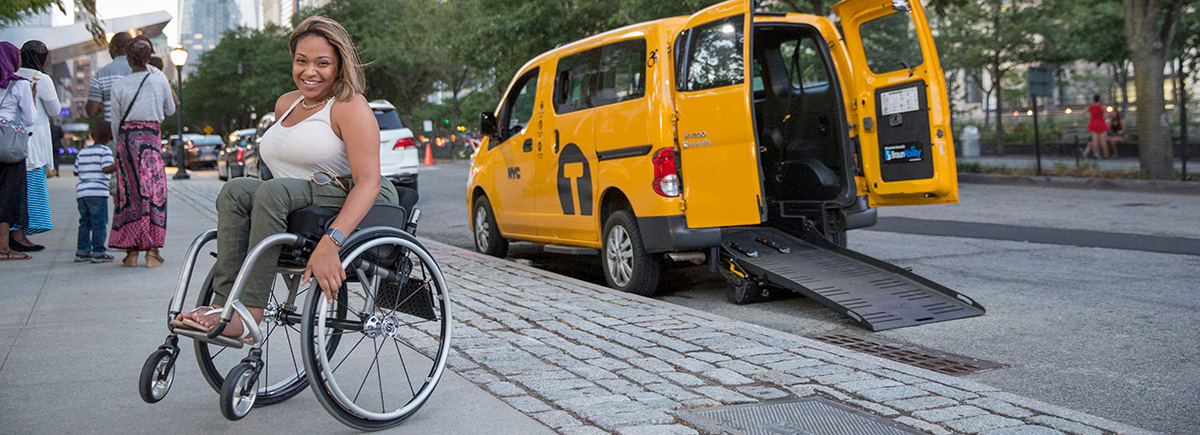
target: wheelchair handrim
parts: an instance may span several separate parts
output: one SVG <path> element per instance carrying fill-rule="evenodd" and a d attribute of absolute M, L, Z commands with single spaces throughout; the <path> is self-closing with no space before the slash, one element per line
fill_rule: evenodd
<path fill-rule="evenodd" d="M 333 374 L 328 357 L 324 352 L 315 352 L 319 362 L 323 382 L 328 384 L 328 391 L 348 410 L 361 417 L 372 420 L 390 420 L 409 415 L 425 402 L 442 376 L 445 367 L 444 360 L 450 349 L 450 302 L 443 275 L 436 263 L 424 248 L 413 242 L 399 237 L 383 237 L 365 242 L 346 256 L 342 264 L 343 269 L 349 268 L 352 260 L 363 254 L 366 250 L 388 243 L 401 246 L 416 254 L 424 263 L 430 266 L 433 277 L 441 291 L 441 308 L 443 319 L 441 331 L 443 339 L 434 360 L 433 368 L 419 392 L 401 408 L 391 412 L 374 412 L 361 408 L 341 390 Z M 324 330 L 327 322 L 329 303 L 322 292 L 312 292 L 308 297 L 319 297 L 317 308 L 318 315 L 316 327 Z M 326 344 L 325 334 L 315 334 L 319 348 L 325 348 Z"/>

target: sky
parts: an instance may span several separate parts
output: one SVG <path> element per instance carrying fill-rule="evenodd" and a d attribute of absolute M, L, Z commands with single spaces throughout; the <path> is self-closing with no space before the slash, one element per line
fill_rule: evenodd
<path fill-rule="evenodd" d="M 164 10 L 174 17 L 164 30 L 170 46 L 178 44 L 180 30 L 178 21 L 179 15 L 178 11 L 180 2 L 176 0 L 97 0 L 97 11 L 102 19 L 120 17 Z M 252 25 L 255 18 L 255 0 L 237 0 L 240 7 L 244 25 Z"/>

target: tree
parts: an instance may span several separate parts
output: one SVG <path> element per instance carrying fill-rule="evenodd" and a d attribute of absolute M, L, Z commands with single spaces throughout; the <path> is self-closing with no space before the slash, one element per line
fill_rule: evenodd
<path fill-rule="evenodd" d="M 224 135 L 234 130 L 253 126 L 252 113 L 263 114 L 272 110 L 278 97 L 295 88 L 291 75 L 291 64 L 288 46 L 288 31 L 277 25 L 270 24 L 261 31 L 242 28 L 224 33 L 220 43 L 201 57 L 196 72 L 187 79 L 184 87 L 185 123 L 192 131 L 201 131 L 204 125 L 211 125 L 217 133 Z"/>
<path fill-rule="evenodd" d="M 1137 94 L 1137 115 L 1139 157 L 1142 170 L 1151 177 L 1159 179 L 1174 178 L 1175 173 L 1172 158 L 1170 135 L 1164 109 L 1164 67 L 1178 26 L 1184 0 L 1123 0 L 1125 14 L 1124 33 L 1127 40 L 1135 74 L 1134 81 Z"/>
<path fill-rule="evenodd" d="M 435 27 L 451 25 L 437 20 L 434 11 L 440 3 L 420 0 L 380 0 L 376 1 L 334 0 L 319 9 L 307 11 L 302 16 L 319 13 L 337 21 L 345 27 L 355 41 L 367 80 L 366 96 L 368 100 L 382 98 L 389 100 L 397 109 L 403 121 L 409 125 L 415 121 L 414 110 L 432 90 L 438 69 L 437 62 L 444 53 L 437 50 Z M 298 15 L 296 25 L 302 17 Z"/>
<path fill-rule="evenodd" d="M 1045 27 L 1045 14 L 1030 3 L 1016 0 L 987 0 L 979 2 L 961 1 L 949 1 L 933 4 L 931 8 L 938 17 L 935 21 L 940 54 L 945 69 L 965 68 L 980 85 L 987 102 L 994 94 L 996 104 L 994 112 L 996 135 L 995 149 L 998 154 L 1004 154 L 1003 133 L 1003 85 L 1007 76 L 1018 66 L 1036 58 L 1040 36 L 1037 32 Z M 988 72 L 988 80 L 983 80 L 982 71 Z"/>

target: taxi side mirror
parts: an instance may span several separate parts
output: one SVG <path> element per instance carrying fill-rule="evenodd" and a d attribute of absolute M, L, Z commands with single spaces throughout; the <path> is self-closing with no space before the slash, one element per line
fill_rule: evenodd
<path fill-rule="evenodd" d="M 480 116 L 480 132 L 484 135 L 495 137 L 498 133 L 497 121 L 493 113 L 487 112 L 483 112 Z"/>

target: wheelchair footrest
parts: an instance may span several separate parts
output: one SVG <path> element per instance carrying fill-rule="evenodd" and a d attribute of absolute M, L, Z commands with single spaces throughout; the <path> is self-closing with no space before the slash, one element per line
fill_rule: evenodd
<path fill-rule="evenodd" d="M 207 333 L 188 329 L 176 328 L 173 331 L 178 335 L 185 336 L 196 340 L 216 345 L 239 349 L 246 345 L 241 341 L 223 336 L 219 336 L 214 339 L 207 338 Z"/>
<path fill-rule="evenodd" d="M 399 282 L 387 282 L 381 283 L 376 299 L 377 307 L 384 310 L 394 310 L 407 314 L 429 320 L 437 319 L 432 297 L 432 291 L 426 282 L 410 278 L 404 284 L 402 289 Z"/>

